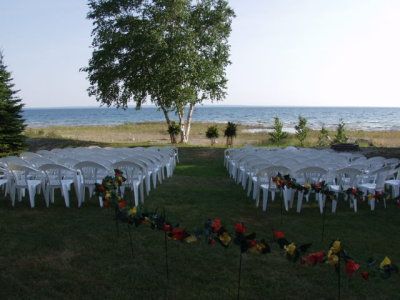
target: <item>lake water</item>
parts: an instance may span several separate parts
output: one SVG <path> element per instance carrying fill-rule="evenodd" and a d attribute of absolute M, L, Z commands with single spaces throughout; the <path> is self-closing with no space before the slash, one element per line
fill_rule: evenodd
<path fill-rule="evenodd" d="M 198 122 L 208 122 L 223 123 L 230 121 L 244 124 L 268 127 L 272 125 L 274 116 L 278 116 L 284 124 L 285 128 L 292 129 L 297 122 L 299 114 L 306 117 L 311 128 L 320 129 L 323 123 L 328 128 L 335 128 L 341 118 L 345 121 L 347 129 L 374 130 L 400 130 L 400 108 L 364 108 L 322 107 L 245 107 L 223 106 L 200 106 L 195 109 L 193 121 Z M 164 121 L 164 115 L 154 107 L 143 107 L 140 111 L 130 108 L 126 110 L 101 107 L 103 108 L 49 108 L 25 109 L 23 115 L 29 127 L 44 127 L 58 125 L 68 126 L 83 125 L 113 125 L 126 123 L 149 122 L 155 122 Z"/>

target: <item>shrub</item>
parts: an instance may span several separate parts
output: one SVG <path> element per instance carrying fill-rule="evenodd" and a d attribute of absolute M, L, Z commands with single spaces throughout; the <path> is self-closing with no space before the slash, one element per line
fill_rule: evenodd
<path fill-rule="evenodd" d="M 233 140 L 236 136 L 237 134 L 237 124 L 236 124 L 232 122 L 228 122 L 226 128 L 224 132 L 224 136 L 226 137 L 226 142 L 227 146 L 232 146 L 233 144 Z"/>
<path fill-rule="evenodd" d="M 283 124 L 278 117 L 275 117 L 274 119 L 273 132 L 271 132 L 269 133 L 270 137 L 270 139 L 274 144 L 278 144 L 284 139 L 288 137 L 288 134 L 282 130 L 283 128 Z"/>
<path fill-rule="evenodd" d="M 219 136 L 219 132 L 217 126 L 213 125 L 215 126 L 210 126 L 207 128 L 206 135 L 207 138 L 210 139 L 211 143 L 211 147 L 212 146 L 215 144 L 216 140 Z"/>
<path fill-rule="evenodd" d="M 301 116 L 299 116 L 298 119 L 299 120 L 297 125 L 295 126 L 296 134 L 297 139 L 300 141 L 300 145 L 303 146 L 304 146 L 304 142 L 307 137 L 309 130 L 309 129 L 307 126 L 307 119 Z"/>
<path fill-rule="evenodd" d="M 177 143 L 176 142 L 176 138 L 179 134 L 181 130 L 179 124 L 176 124 L 176 122 L 172 121 L 169 125 L 167 130 L 170 136 L 171 142 L 173 144 Z"/>
<path fill-rule="evenodd" d="M 331 138 L 329 137 L 329 133 L 327 129 L 326 129 L 324 125 L 323 125 L 319 133 L 318 140 L 318 146 L 321 147 L 325 147 L 329 145 Z"/>
<path fill-rule="evenodd" d="M 346 134 L 346 130 L 344 121 L 341 119 L 338 125 L 336 130 L 336 134 L 334 139 L 334 143 L 346 143 L 348 140 L 348 138 Z"/>

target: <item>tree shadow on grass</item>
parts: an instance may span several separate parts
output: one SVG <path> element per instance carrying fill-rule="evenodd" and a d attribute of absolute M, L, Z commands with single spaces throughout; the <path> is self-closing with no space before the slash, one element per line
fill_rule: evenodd
<path fill-rule="evenodd" d="M 105 147 L 111 145 L 108 143 L 100 142 L 86 141 L 70 139 L 55 137 L 57 138 L 41 137 L 36 137 L 27 139 L 28 149 L 30 151 L 46 150 L 50 150 L 55 148 L 76 147 L 80 147 L 96 146 Z"/>

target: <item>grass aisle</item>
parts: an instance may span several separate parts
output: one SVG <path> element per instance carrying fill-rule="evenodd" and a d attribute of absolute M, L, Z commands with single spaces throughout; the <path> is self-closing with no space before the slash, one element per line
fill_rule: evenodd
<path fill-rule="evenodd" d="M 37 198 L 38 207 L 31 210 L 25 200 L 14 208 L 0 196 L 0 299 L 36 299 L 40 298 L 77 299 L 164 299 L 167 292 L 168 299 L 236 299 L 239 256 L 239 249 L 235 245 L 225 249 L 218 245 L 210 246 L 203 242 L 189 244 L 172 241 L 168 242 L 170 277 L 168 288 L 165 273 L 164 235 L 145 226 L 132 229 L 135 257 L 131 258 L 128 232 L 126 226 L 121 225 L 121 236 L 117 239 L 112 210 L 99 209 L 95 200 L 87 201 L 82 209 L 66 209 L 59 197 L 51 208 L 45 209 L 41 197 Z M 250 231 L 255 231 L 260 238 L 271 239 L 271 225 L 285 231 L 288 239 L 300 243 L 314 242 L 310 251 L 327 250 L 330 239 L 341 238 L 345 246 L 358 260 L 365 261 L 372 255 L 380 260 L 387 255 L 400 265 L 400 210 L 392 204 L 385 210 L 380 207 L 372 214 L 364 203 L 357 214 L 352 213 L 345 202 L 339 206 L 337 215 L 326 214 L 326 242 L 320 243 L 321 217 L 314 201 L 299 215 L 294 212 L 286 213 L 280 226 L 280 201 L 274 201 L 267 214 L 256 208 L 239 185 L 234 184 L 228 177 L 223 165 L 223 149 L 183 148 L 179 151 L 181 161 L 173 177 L 167 180 L 147 197 L 145 205 L 148 209 L 165 208 L 169 221 L 178 222 L 190 231 L 202 227 L 207 218 L 220 217 L 224 225 L 232 232 L 234 223 L 240 221 L 245 222 Z M 327 264 L 310 267 L 289 263 L 274 243 L 272 254 L 262 255 L 247 254 L 243 256 L 243 266 L 241 299 L 335 299 L 337 293 L 335 272 Z M 384 280 L 376 276 L 366 282 L 357 274 L 349 280 L 343 274 L 342 299 L 397 299 L 400 293 L 399 276 Z"/>

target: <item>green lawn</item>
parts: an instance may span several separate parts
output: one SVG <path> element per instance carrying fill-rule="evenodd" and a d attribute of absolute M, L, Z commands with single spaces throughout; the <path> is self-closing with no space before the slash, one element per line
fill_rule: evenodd
<path fill-rule="evenodd" d="M 116 230 L 112 211 L 99 208 L 95 199 L 86 202 L 83 208 L 74 208 L 66 209 L 61 198 L 57 198 L 55 204 L 47 210 L 41 197 L 37 198 L 38 208 L 30 209 L 26 200 L 11 209 L 10 201 L 0 196 L 0 299 L 166 299 L 217 299 L 236 299 L 239 256 L 239 249 L 235 246 L 225 249 L 218 245 L 211 246 L 202 241 L 194 244 L 169 241 L 169 262 L 171 277 L 166 291 L 164 235 L 145 226 L 132 229 L 135 257 L 131 257 L 127 226 L 122 224 L 120 237 L 116 237 Z M 202 227 L 207 218 L 220 217 L 229 230 L 233 232 L 233 224 L 238 221 L 245 222 L 249 230 L 257 233 L 258 237 L 271 239 L 271 226 L 286 232 L 287 238 L 299 244 L 313 242 L 310 251 L 326 250 L 331 239 L 340 238 L 351 255 L 364 263 L 371 255 L 380 260 L 387 255 L 400 265 L 400 209 L 391 204 L 386 210 L 380 207 L 371 213 L 366 205 L 362 205 L 356 215 L 342 202 L 336 215 L 326 214 L 326 240 L 321 244 L 321 218 L 317 205 L 307 206 L 300 215 L 292 211 L 284 215 L 282 226 L 280 222 L 280 201 L 275 201 L 267 213 L 263 213 L 228 176 L 223 166 L 223 149 L 195 148 L 181 148 L 180 154 L 181 161 L 173 177 L 167 180 L 147 197 L 145 205 L 148 209 L 165 208 L 169 221 L 178 222 L 189 230 Z M 337 293 L 336 275 L 332 268 L 325 264 L 312 267 L 288 262 L 276 244 L 272 244 L 272 253 L 264 255 L 244 254 L 241 299 L 335 299 Z M 343 273 L 342 299 L 400 299 L 400 275 L 395 275 L 385 281 L 378 276 L 366 282 L 358 274 L 349 280 Z"/>

